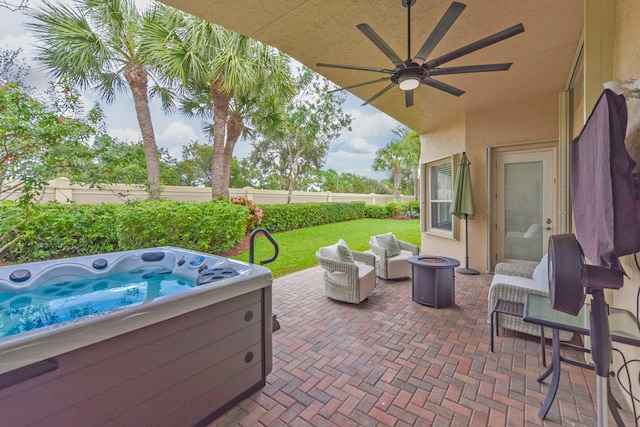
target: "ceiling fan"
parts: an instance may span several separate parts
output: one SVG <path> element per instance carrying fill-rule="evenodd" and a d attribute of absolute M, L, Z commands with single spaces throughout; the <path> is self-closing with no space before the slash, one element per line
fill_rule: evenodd
<path fill-rule="evenodd" d="M 358 24 L 357 28 L 381 51 L 390 59 L 395 68 L 390 69 L 322 63 L 317 63 L 317 66 L 324 67 L 375 72 L 389 75 L 382 78 L 351 85 L 337 90 L 344 90 L 381 82 L 390 81 L 387 86 L 365 101 L 363 105 L 369 104 L 397 84 L 405 93 L 406 108 L 412 106 L 414 95 L 413 91 L 421 84 L 429 86 L 457 96 L 464 94 L 462 90 L 433 78 L 442 75 L 498 71 L 508 70 L 513 63 L 506 63 L 456 66 L 439 68 L 444 64 L 488 46 L 516 35 L 524 31 L 524 27 L 521 23 L 428 61 L 427 58 L 467 6 L 458 2 L 453 2 L 449 7 L 418 52 L 415 57 L 411 59 L 410 31 L 411 21 L 411 8 L 417 0 L 402 0 L 402 6 L 407 8 L 407 41 L 408 59 L 403 61 L 383 39 L 367 24 Z"/>

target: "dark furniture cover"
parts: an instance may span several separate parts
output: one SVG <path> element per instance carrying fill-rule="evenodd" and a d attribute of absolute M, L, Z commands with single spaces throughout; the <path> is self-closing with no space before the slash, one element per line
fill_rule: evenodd
<path fill-rule="evenodd" d="M 605 89 L 580 134 L 571 144 L 571 190 L 575 225 L 577 237 L 586 257 L 595 265 L 623 270 L 618 257 L 640 251 L 640 203 L 636 200 L 632 171 L 636 164 L 630 157 L 625 146 L 625 135 L 627 123 L 627 110 L 625 98 L 608 89 Z"/>

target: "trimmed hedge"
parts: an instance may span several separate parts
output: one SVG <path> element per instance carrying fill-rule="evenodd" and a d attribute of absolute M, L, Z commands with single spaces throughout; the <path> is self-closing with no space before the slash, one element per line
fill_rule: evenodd
<path fill-rule="evenodd" d="M 1 255 L 0 261 L 8 263 L 26 262 L 161 246 L 175 246 L 214 254 L 218 254 L 233 248 L 243 239 L 247 230 L 249 211 L 247 207 L 220 200 L 205 202 L 185 202 L 165 200 L 117 204 L 84 205 L 49 203 L 35 205 L 28 219 L 18 224 L 15 233 L 7 230 L 18 221 L 12 218 L 20 212 L 15 203 L 9 202 L 0 203 L 0 232 L 7 232 L 4 243 L 18 235 L 22 237 Z M 386 205 L 366 205 L 363 201 L 345 203 L 339 202 L 269 205 L 260 206 L 264 214 L 262 222 L 259 226 L 271 232 L 279 232 L 319 225 L 363 218 L 387 218 L 393 216 L 409 217 L 418 214 L 418 202 L 405 203 L 393 202 Z"/>
<path fill-rule="evenodd" d="M 35 206 L 29 219 L 18 226 L 16 232 L 21 238 L 2 255 L 2 262 L 25 262 L 160 246 L 175 246 L 216 254 L 232 248 L 245 236 L 248 208 L 220 201 L 204 202 L 182 202 L 162 200 L 138 202 L 120 205 L 113 204 L 85 205 L 48 203 Z M 0 218 L 6 218 L 11 209 L 7 204 L 0 207 Z"/>
<path fill-rule="evenodd" d="M 391 211 L 388 205 L 366 205 L 365 207 L 364 216 L 367 218 L 379 219 L 383 219 L 387 218 L 391 216 Z"/>
<path fill-rule="evenodd" d="M 17 226 L 16 233 L 22 237 L 1 257 L 4 262 L 23 262 L 45 260 L 80 255 L 111 252 L 118 250 L 115 218 L 118 206 L 105 204 L 97 205 L 82 205 L 49 203 L 34 206 L 28 219 Z M 3 218 L 5 212 L 3 208 Z"/>
<path fill-rule="evenodd" d="M 219 253 L 233 248 L 245 235 L 249 210 L 243 206 L 231 204 L 225 201 L 197 202 L 181 202 L 165 200 L 140 202 L 129 205 L 127 209 L 123 209 L 118 213 L 117 222 L 117 231 L 120 250 L 128 250 L 149 247 L 150 242 L 154 246 L 173 246 L 210 253 Z"/>
<path fill-rule="evenodd" d="M 264 215 L 262 222 L 260 227 L 264 228 L 270 232 L 279 232 L 325 224 L 363 218 L 365 210 L 365 202 L 359 201 L 344 203 L 337 202 L 319 203 L 305 203 L 270 205 L 261 205 Z"/>

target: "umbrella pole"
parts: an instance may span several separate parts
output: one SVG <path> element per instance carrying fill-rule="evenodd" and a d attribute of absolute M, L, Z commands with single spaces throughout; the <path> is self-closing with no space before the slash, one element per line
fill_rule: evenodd
<path fill-rule="evenodd" d="M 468 243 L 468 214 L 465 214 L 465 253 L 466 259 L 465 264 L 465 268 L 459 268 L 455 271 L 461 274 L 472 275 L 476 275 L 480 272 L 474 269 L 469 269 Z"/>

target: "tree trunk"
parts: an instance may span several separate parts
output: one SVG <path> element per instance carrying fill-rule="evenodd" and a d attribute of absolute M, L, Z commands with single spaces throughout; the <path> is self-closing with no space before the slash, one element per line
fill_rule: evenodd
<path fill-rule="evenodd" d="M 295 188 L 297 183 L 297 179 L 299 175 L 299 171 L 296 169 L 293 173 L 288 186 L 287 200 L 287 204 L 290 204 L 292 199 L 292 193 Z"/>
<path fill-rule="evenodd" d="M 160 199 L 160 165 L 157 147 L 149 108 L 148 93 L 148 83 L 146 70 L 141 66 L 137 64 L 127 64 L 124 71 L 125 77 L 131 89 L 138 122 L 142 135 L 148 182 L 148 195 L 149 199 Z"/>
<path fill-rule="evenodd" d="M 224 196 L 228 197 L 228 185 L 225 190 L 225 181 L 224 177 L 225 167 L 224 159 L 225 151 L 226 128 L 230 102 L 232 98 L 232 93 L 225 93 L 219 90 L 219 82 L 212 82 L 210 89 L 211 97 L 213 104 L 213 147 L 212 170 L 212 181 L 211 185 L 212 191 L 212 200 Z"/>
<path fill-rule="evenodd" d="M 395 167 L 393 170 L 393 174 L 394 190 L 393 199 L 397 201 L 401 199 L 400 191 L 401 181 L 401 175 L 402 171 L 400 167 Z"/>
<path fill-rule="evenodd" d="M 229 118 L 227 124 L 227 128 L 226 143 L 224 149 L 224 187 L 223 191 L 225 191 L 228 197 L 230 179 L 231 167 L 233 156 L 233 150 L 244 129 L 244 125 L 242 116 L 233 113 Z"/>
<path fill-rule="evenodd" d="M 414 189 L 414 199 L 417 200 L 419 199 L 420 187 L 419 177 L 419 173 L 418 169 L 414 169 L 413 173 Z"/>

